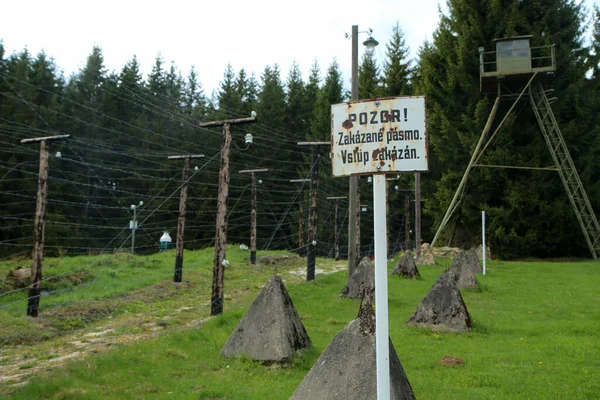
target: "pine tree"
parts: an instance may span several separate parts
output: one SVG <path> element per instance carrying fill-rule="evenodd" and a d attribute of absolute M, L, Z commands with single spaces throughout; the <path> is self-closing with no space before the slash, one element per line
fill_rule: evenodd
<path fill-rule="evenodd" d="M 194 66 L 192 66 L 189 71 L 184 91 L 184 104 L 185 112 L 188 116 L 197 118 L 198 119 L 203 119 L 207 111 L 207 100 L 201 84 L 198 79 L 198 74 L 196 71 Z"/>
<path fill-rule="evenodd" d="M 239 116 L 241 102 L 238 90 L 236 86 L 236 76 L 231 64 L 228 64 L 224 73 L 224 79 L 221 81 L 218 93 L 218 114 L 219 118 L 231 118 Z"/>
<path fill-rule="evenodd" d="M 310 69 L 308 81 L 305 88 L 304 105 L 303 123 L 310 127 L 311 121 L 312 121 L 316 103 L 320 88 L 321 77 L 320 68 L 316 59 L 315 59 Z M 307 128 L 306 132 L 307 136 L 309 131 Z"/>
<path fill-rule="evenodd" d="M 148 77 L 147 86 L 151 96 L 154 98 L 165 95 L 166 91 L 165 89 L 166 85 L 166 81 L 164 67 L 164 61 L 160 53 L 155 59 L 155 64 L 152 68 L 151 72 Z"/>
<path fill-rule="evenodd" d="M 255 105 L 257 93 L 256 94 L 257 88 L 250 85 L 256 85 L 256 81 L 251 81 L 248 77 L 246 71 L 242 68 L 238 73 L 237 78 L 235 82 L 236 93 L 239 99 L 240 103 L 240 109 L 236 112 L 238 112 L 239 116 L 249 116 Z"/>
<path fill-rule="evenodd" d="M 243 101 L 245 106 L 247 110 L 253 111 L 256 106 L 258 100 L 259 90 L 259 84 L 254 73 L 252 73 L 249 78 Z"/>
<path fill-rule="evenodd" d="M 103 94 L 102 89 L 102 85 L 106 77 L 106 70 L 104 66 L 104 60 L 101 48 L 95 45 L 92 50 L 92 52 L 88 57 L 85 66 L 75 78 L 76 88 L 79 94 L 77 100 L 78 101 L 83 101 L 85 105 L 89 106 L 93 108 L 98 106 L 101 100 Z"/>
<path fill-rule="evenodd" d="M 140 66 L 136 56 L 134 55 L 132 59 L 125 64 L 119 75 L 118 97 L 119 101 L 122 105 L 120 112 L 121 119 L 130 122 L 136 121 L 142 111 L 142 106 L 135 100 L 142 96 L 143 80 L 140 70 Z M 131 99 L 133 101 L 127 101 Z"/>
<path fill-rule="evenodd" d="M 411 94 L 411 73 L 412 75 L 411 63 L 409 59 L 409 49 L 405 41 L 404 34 L 398 22 L 393 26 L 392 37 L 386 46 L 386 61 L 384 62 L 383 81 L 383 91 L 385 96 L 394 96 L 407 95 Z"/>
<path fill-rule="evenodd" d="M 266 67 L 261 77 L 262 83 L 262 89 L 259 95 L 258 112 L 260 116 L 261 122 L 277 132 L 284 132 L 285 104 L 285 95 L 282 82 L 281 81 L 279 68 L 277 64 L 272 67 Z"/>
<path fill-rule="evenodd" d="M 114 136 L 108 133 L 101 127 L 115 126 L 115 122 L 111 123 L 100 113 L 112 111 L 113 116 L 117 108 L 116 102 L 111 103 L 111 96 L 107 94 L 105 86 L 107 77 L 107 73 L 101 48 L 95 45 L 86 60 L 85 66 L 70 78 L 65 89 L 65 96 L 67 100 L 63 102 L 62 114 L 76 116 L 78 117 L 65 120 L 67 131 L 82 138 L 101 138 L 111 140 Z"/>
<path fill-rule="evenodd" d="M 312 121 L 311 120 L 310 140 L 319 141 L 326 141 L 330 139 L 331 131 L 331 127 L 330 123 L 331 117 L 331 105 L 339 103 L 343 101 L 343 96 L 342 75 L 337 61 L 333 60 L 328 69 L 324 84 L 317 94 Z"/>
<path fill-rule="evenodd" d="M 286 128 L 291 134 L 294 137 L 301 139 L 301 136 L 307 131 L 308 125 L 306 121 L 305 93 L 306 91 L 301 72 L 298 64 L 294 62 L 288 74 L 286 85 L 285 108 L 285 115 L 284 119 Z"/>
<path fill-rule="evenodd" d="M 380 85 L 379 69 L 377 65 L 373 53 L 365 52 L 364 54 L 358 70 L 358 93 L 359 99 L 367 99 L 376 97 L 380 95 L 382 91 Z"/>
<path fill-rule="evenodd" d="M 257 147 L 252 153 L 254 156 L 273 161 L 279 161 L 279 169 L 285 170 L 289 164 L 285 164 L 289 159 L 289 131 L 288 133 L 284 122 L 285 114 L 285 95 L 278 66 L 266 66 L 261 76 L 261 89 L 258 95 L 258 100 L 256 105 L 256 109 L 259 123 L 253 125 Z M 268 164 L 263 166 L 268 168 Z"/>

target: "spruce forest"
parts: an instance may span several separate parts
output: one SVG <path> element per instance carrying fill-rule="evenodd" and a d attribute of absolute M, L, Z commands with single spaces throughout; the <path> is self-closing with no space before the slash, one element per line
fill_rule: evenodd
<path fill-rule="evenodd" d="M 135 55 L 118 72 L 106 69 L 101 47 L 92 48 L 81 70 L 67 77 L 46 53 L 31 54 L 26 50 L 7 55 L 0 40 L 0 257 L 28 256 L 31 252 L 39 163 L 39 145 L 19 143 L 25 138 L 70 134 L 72 138 L 51 143 L 44 253 L 51 256 L 112 252 L 131 247 L 131 206 L 144 202 L 137 210 L 136 252 L 156 252 L 163 231 L 175 238 L 183 162 L 166 158 L 173 155 L 202 154 L 206 157 L 193 160 L 188 191 L 185 248 L 198 249 L 214 245 L 221 128 L 201 128 L 199 122 L 257 115 L 257 123 L 232 127 L 231 175 L 228 205 L 228 243 L 248 244 L 250 235 L 250 176 L 239 171 L 267 167 L 269 172 L 258 173 L 257 249 L 285 249 L 300 252 L 298 221 L 302 198 L 308 215 L 308 185 L 289 181 L 308 178 L 312 168 L 311 149 L 296 143 L 304 141 L 330 141 L 330 105 L 349 100 L 340 67 L 334 59 L 329 65 L 312 64 L 305 80 L 299 64 L 284 72 L 276 65 L 267 65 L 259 76 L 247 73 L 242 66 L 228 66 L 212 97 L 203 91 L 201 69 L 192 69 L 183 77 L 176 64 L 157 57 L 150 73 L 144 77 Z M 494 97 L 484 96 L 479 89 L 479 46 L 491 49 L 495 38 L 532 34 L 532 46 L 556 45 L 556 69 L 552 82 L 554 113 L 594 210 L 600 211 L 600 13 L 571 0 L 538 1 L 451 0 L 431 40 L 420 47 L 417 59 L 411 59 L 401 25 L 396 25 L 381 60 L 365 53 L 359 65 L 359 99 L 404 95 L 426 95 L 429 146 L 429 172 L 421 174 L 423 208 L 422 241 L 431 242 L 464 172 L 493 105 Z M 481 242 L 480 211 L 486 210 L 488 225 L 486 238 L 495 256 L 505 259 L 528 257 L 590 257 L 589 250 L 557 171 L 517 169 L 476 168 L 471 172 L 464 196 L 437 245 L 469 247 Z M 520 102 L 482 158 L 486 164 L 537 167 L 554 165 L 529 102 Z M 348 178 L 331 178 L 331 162 L 327 148 L 320 148 L 319 161 L 317 254 L 333 257 L 335 237 L 335 202 L 326 197 L 348 195 Z M 414 230 L 414 174 L 402 174 L 390 184 L 388 204 L 389 250 L 394 253 L 406 247 L 405 230 Z M 371 254 L 373 245 L 373 216 L 371 186 L 363 176 L 359 185 L 365 211 L 361 213 L 361 254 Z M 343 200 L 339 216 L 341 255 L 347 255 L 348 202 Z M 512 102 L 502 102 L 497 115 L 504 115 Z M 253 136 L 253 144 L 244 143 L 247 133 Z M 584 35 L 588 26 L 593 26 L 591 38 Z"/>

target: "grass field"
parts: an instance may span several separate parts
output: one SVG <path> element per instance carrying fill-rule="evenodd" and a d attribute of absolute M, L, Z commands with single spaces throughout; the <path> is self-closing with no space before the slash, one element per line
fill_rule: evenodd
<path fill-rule="evenodd" d="M 41 299 L 42 306 L 38 320 L 26 319 L 22 291 L 0 296 L 0 377 L 0 394 L 17 399 L 288 399 L 333 336 L 357 315 L 358 302 L 337 297 L 347 280 L 345 271 L 318 275 L 315 282 L 303 282 L 304 259 L 278 269 L 316 348 L 287 366 L 266 366 L 246 359 L 232 360 L 219 356 L 220 349 L 273 271 L 272 267 L 257 268 L 246 264 L 247 253 L 232 246 L 227 251 L 232 267 L 226 271 L 224 315 L 209 319 L 210 286 L 212 281 L 212 249 L 186 253 L 183 285 L 172 285 L 173 251 L 149 257 L 124 255 L 50 259 L 45 262 L 45 276 L 82 270 L 82 283 L 75 287 L 53 288 L 51 295 Z M 474 332 L 466 334 L 434 333 L 428 330 L 404 327 L 404 323 L 450 260 L 439 260 L 439 267 L 420 267 L 422 279 L 418 282 L 389 277 L 390 336 L 418 399 L 591 399 L 600 397 L 600 297 L 599 262 L 488 262 L 488 276 L 479 276 L 481 289 L 461 292 L 473 320 Z M 329 272 L 345 264 L 318 258 L 317 267 Z M 464 366 L 445 366 L 439 362 L 443 356 L 462 358 Z M 1 277 L 18 261 L 0 264 Z"/>

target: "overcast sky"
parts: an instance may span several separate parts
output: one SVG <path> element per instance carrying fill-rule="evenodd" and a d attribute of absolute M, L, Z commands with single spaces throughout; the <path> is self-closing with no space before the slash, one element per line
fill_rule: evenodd
<path fill-rule="evenodd" d="M 438 4 L 445 6 L 445 0 L 355 0 L 337 1 L 321 0 L 285 1 L 259 0 L 249 1 L 231 0 L 227 1 L 175 0 L 166 1 L 106 0 L 100 2 L 55 0 L 4 1 L 0 18 L 0 37 L 8 54 L 26 47 L 35 55 L 42 49 L 52 57 L 67 76 L 81 69 L 94 44 L 102 48 L 107 69 L 118 71 L 136 54 L 145 75 L 151 70 L 156 56 L 160 52 L 166 62 L 173 61 L 185 76 L 193 64 L 207 96 L 217 88 L 227 64 L 231 63 L 236 72 L 242 68 L 259 78 L 266 65 L 279 64 L 284 82 L 293 60 L 298 62 L 305 78 L 314 59 L 318 60 L 323 74 L 335 57 L 344 74 L 344 83 L 348 88 L 351 62 L 351 41 L 345 38 L 345 33 L 351 33 L 351 25 L 358 24 L 360 32 L 373 28 L 373 35 L 380 43 L 375 55 L 381 60 L 385 53 L 385 44 L 389 41 L 393 26 L 397 20 L 404 31 L 406 40 L 414 57 L 425 40 L 430 40 L 439 20 Z M 584 0 L 589 9 L 600 0 Z M 365 33 L 360 33 L 360 43 L 369 36 Z"/>

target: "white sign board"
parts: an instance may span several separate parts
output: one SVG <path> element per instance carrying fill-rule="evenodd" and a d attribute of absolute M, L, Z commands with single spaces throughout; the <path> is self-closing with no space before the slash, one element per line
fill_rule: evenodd
<path fill-rule="evenodd" d="M 412 96 L 410 97 L 397 97 L 344 103 L 332 105 L 332 155 L 333 177 L 339 177 L 360 174 L 371 174 L 381 172 L 428 171 L 428 142 L 426 133 L 425 96 Z"/>

